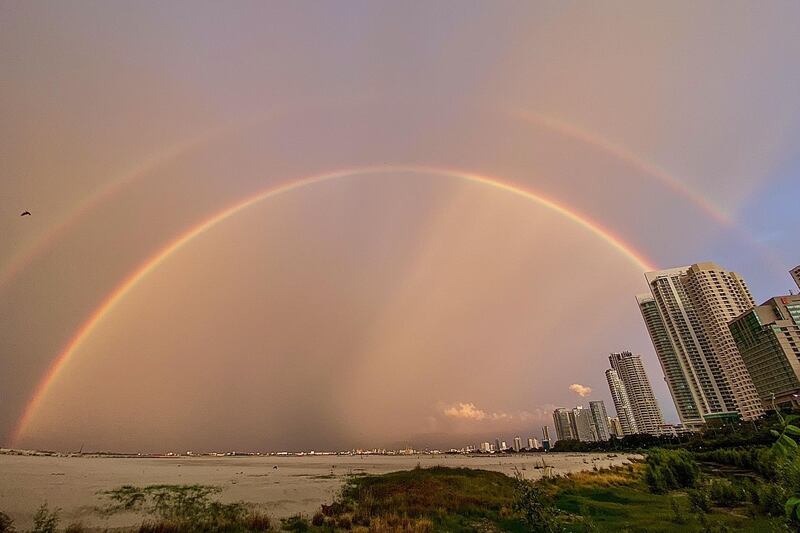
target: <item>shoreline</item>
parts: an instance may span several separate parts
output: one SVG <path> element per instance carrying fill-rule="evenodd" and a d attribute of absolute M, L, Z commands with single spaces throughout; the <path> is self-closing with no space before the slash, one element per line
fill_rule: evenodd
<path fill-rule="evenodd" d="M 61 508 L 62 523 L 79 522 L 90 528 L 124 528 L 140 523 L 143 517 L 135 514 L 120 515 L 107 518 L 98 515 L 94 508 L 102 502 L 97 493 L 127 484 L 141 486 L 156 484 L 199 484 L 223 487 L 219 500 L 225 502 L 243 501 L 258 507 L 276 518 L 287 517 L 298 513 L 313 514 L 321 504 L 331 502 L 349 476 L 379 474 L 421 467 L 446 466 L 490 470 L 512 475 L 517 471 L 527 478 L 533 479 L 626 464 L 640 456 L 629 454 L 551 452 L 545 453 L 482 455 L 421 454 L 412 456 L 382 455 L 225 456 L 139 457 L 24 455 L 0 454 L 0 510 L 12 516 L 18 528 L 30 527 L 35 510 L 45 501 L 52 508 Z"/>

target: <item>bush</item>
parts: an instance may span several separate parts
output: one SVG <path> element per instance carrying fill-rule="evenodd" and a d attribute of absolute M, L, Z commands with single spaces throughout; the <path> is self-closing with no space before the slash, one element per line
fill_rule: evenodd
<path fill-rule="evenodd" d="M 86 529 L 84 527 L 81 523 L 71 523 L 65 528 L 64 533 L 86 533 Z"/>
<path fill-rule="evenodd" d="M 60 508 L 50 511 L 46 503 L 41 505 L 34 516 L 34 528 L 32 529 L 32 533 L 56 533 L 58 527 Z"/>
<path fill-rule="evenodd" d="M 683 450 L 674 450 L 654 449 L 649 452 L 646 461 L 645 480 L 653 493 L 662 493 L 677 489 L 694 487 L 700 475 L 700 470 L 691 454 Z"/>
<path fill-rule="evenodd" d="M 552 501 L 544 492 L 541 487 L 530 481 L 524 480 L 518 472 L 516 478 L 517 489 L 513 509 L 522 516 L 523 520 L 528 527 L 530 531 L 546 533 L 551 533 L 563 530 L 558 520 L 559 511 Z"/>
<path fill-rule="evenodd" d="M 672 513 L 672 517 L 671 519 L 673 523 L 681 525 L 686 524 L 688 520 L 685 514 L 681 508 L 676 498 L 670 498 L 670 504 Z"/>
<path fill-rule="evenodd" d="M 289 531 L 297 532 L 302 533 L 310 530 L 310 526 L 307 520 L 302 516 L 298 514 L 291 517 L 282 519 L 282 529 Z"/>
<path fill-rule="evenodd" d="M 714 479 L 709 484 L 709 492 L 711 500 L 717 505 L 724 507 L 734 507 L 743 502 L 745 498 L 744 491 L 727 479 Z"/>
<path fill-rule="evenodd" d="M 133 512 L 137 511 L 159 518 L 157 522 L 141 524 L 140 533 L 192 532 L 197 531 L 215 532 L 234 531 L 267 531 L 271 529 L 271 522 L 268 516 L 257 512 L 251 512 L 246 505 L 240 502 L 232 503 L 221 503 L 210 498 L 223 490 L 219 487 L 200 485 L 153 485 L 142 488 L 131 486 L 126 486 L 100 493 L 110 501 L 105 507 L 100 508 L 101 513 L 108 515 L 120 512 Z"/>
<path fill-rule="evenodd" d="M 697 489 L 692 489 L 686 492 L 689 497 L 690 505 L 693 512 L 698 513 L 707 513 L 710 509 L 710 499 L 707 492 L 705 490 Z"/>
<path fill-rule="evenodd" d="M 762 483 L 757 485 L 752 498 L 753 502 L 762 513 L 772 516 L 785 516 L 785 503 L 789 497 L 784 488 L 777 484 L 769 483 Z"/>
<path fill-rule="evenodd" d="M 15 530 L 12 519 L 4 512 L 0 511 L 0 533 L 13 533 Z"/>

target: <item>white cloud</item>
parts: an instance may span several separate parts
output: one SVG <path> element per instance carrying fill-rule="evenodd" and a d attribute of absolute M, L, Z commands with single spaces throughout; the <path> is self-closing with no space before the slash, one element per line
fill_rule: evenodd
<path fill-rule="evenodd" d="M 487 418 L 488 416 L 486 412 L 478 408 L 472 403 L 458 403 L 449 407 L 448 407 L 443 411 L 446 416 L 454 418 L 473 420 L 482 420 Z"/>
<path fill-rule="evenodd" d="M 577 394 L 582 397 L 585 397 L 592 393 L 592 388 L 576 383 L 569 386 L 569 390 Z"/>

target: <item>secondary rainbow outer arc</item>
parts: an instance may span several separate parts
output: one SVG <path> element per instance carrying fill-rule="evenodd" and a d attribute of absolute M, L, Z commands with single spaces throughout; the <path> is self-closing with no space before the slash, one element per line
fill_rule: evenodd
<path fill-rule="evenodd" d="M 713 220 L 724 226 L 733 226 L 734 223 L 730 216 L 719 207 L 697 192 L 693 190 L 683 181 L 677 178 L 662 168 L 641 158 L 626 148 L 610 142 L 604 138 L 566 122 L 543 114 L 529 111 L 518 111 L 510 113 L 513 117 L 545 127 L 566 137 L 594 147 L 625 163 L 639 172 L 657 180 L 677 194 L 682 196 Z"/>
<path fill-rule="evenodd" d="M 151 256 L 121 282 L 101 303 L 77 331 L 61 353 L 51 364 L 26 407 L 12 435 L 12 443 L 16 443 L 24 433 L 32 417 L 42 403 L 52 385 L 71 358 L 108 313 L 140 282 L 171 256 L 197 237 L 234 215 L 260 202 L 284 193 L 322 182 L 341 178 L 367 174 L 408 173 L 426 174 L 459 179 L 488 186 L 526 198 L 567 218 L 595 235 L 620 252 L 639 268 L 646 272 L 656 269 L 643 255 L 594 221 L 546 197 L 505 182 L 498 178 L 456 170 L 431 167 L 405 166 L 385 166 L 350 169 L 315 175 L 268 188 L 242 200 L 218 212 L 188 229 Z"/>
<path fill-rule="evenodd" d="M 139 177 L 147 175 L 159 166 L 213 139 L 241 128 L 228 125 L 211 129 L 195 137 L 178 143 L 149 157 L 145 161 L 94 193 L 65 219 L 59 223 L 30 247 L 21 251 L 13 257 L 6 268 L 0 271 L 0 290 L 12 280 L 36 257 L 49 247 L 56 239 L 81 218 L 89 213 L 91 209 L 120 190 L 122 186 Z M 563 136 L 593 147 L 629 165 L 638 171 L 655 179 L 692 203 L 713 220 L 725 226 L 733 226 L 734 223 L 729 216 L 681 181 L 659 167 L 646 161 L 624 148 L 609 142 L 595 134 L 558 119 L 539 113 L 518 110 L 506 114 L 515 119 L 533 123 L 557 133 Z M 244 121 L 245 125 L 259 122 L 264 119 L 261 117 Z"/>

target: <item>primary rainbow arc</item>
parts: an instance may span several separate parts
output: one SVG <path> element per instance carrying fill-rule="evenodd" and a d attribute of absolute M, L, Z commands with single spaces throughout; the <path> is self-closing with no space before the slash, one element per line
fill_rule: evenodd
<path fill-rule="evenodd" d="M 52 386 L 84 342 L 121 300 L 145 278 L 173 255 L 193 240 L 229 218 L 267 199 L 304 187 L 330 180 L 367 174 L 410 173 L 425 174 L 459 179 L 487 186 L 522 197 L 557 213 L 584 228 L 622 254 L 638 268 L 644 271 L 655 270 L 654 266 L 639 252 L 596 222 L 564 205 L 539 194 L 508 183 L 499 178 L 452 169 L 418 166 L 376 166 L 348 169 L 305 177 L 262 190 L 218 212 L 189 228 L 148 258 L 109 293 L 73 336 L 63 350 L 51 364 L 25 408 L 12 435 L 12 443 L 16 443 L 25 433 Z"/>

